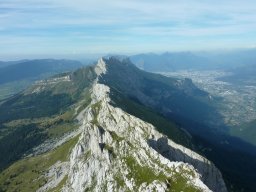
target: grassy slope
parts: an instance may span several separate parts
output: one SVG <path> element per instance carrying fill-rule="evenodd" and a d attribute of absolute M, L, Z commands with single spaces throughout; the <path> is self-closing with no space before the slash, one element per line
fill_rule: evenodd
<path fill-rule="evenodd" d="M 69 132 L 74 130 L 78 128 L 78 124 L 74 118 L 74 113 L 75 115 L 74 109 L 70 108 L 66 112 L 59 115 L 55 115 L 50 117 L 37 118 L 31 119 L 21 119 L 10 121 L 4 124 L 6 127 L 1 129 L 2 138 L 0 140 L 0 150 L 2 155 L 0 158 L 0 168 L 2 169 L 7 166 L 11 163 L 21 158 L 24 153 L 29 153 L 32 148 L 40 144 L 47 139 L 55 139 L 60 137 Z"/>
<path fill-rule="evenodd" d="M 64 144 L 52 151 L 45 154 L 34 157 L 28 158 L 23 159 L 15 163 L 3 171 L 0 175 L 0 191 L 19 191 L 23 192 L 34 191 L 42 186 L 47 182 L 47 178 L 41 176 L 46 173 L 50 166 L 54 165 L 58 161 L 64 162 L 68 160 L 70 152 L 70 150 L 74 147 L 78 140 L 79 136 L 76 136 Z"/>
<path fill-rule="evenodd" d="M 77 128 L 76 120 L 74 119 L 75 107 L 82 102 L 83 106 L 78 109 L 80 111 L 87 106 L 90 100 L 88 90 L 96 76 L 92 67 L 86 67 L 69 74 L 71 75 L 71 81 L 65 81 L 47 85 L 44 90 L 38 93 L 32 93 L 32 90 L 38 86 L 29 89 L 24 92 L 10 98 L 0 104 L 0 153 L 2 154 L 0 157 L 0 170 L 5 168 L 13 162 L 21 158 L 24 153 L 28 153 L 34 147 L 45 141 L 46 139 L 57 138 L 68 132 Z"/>

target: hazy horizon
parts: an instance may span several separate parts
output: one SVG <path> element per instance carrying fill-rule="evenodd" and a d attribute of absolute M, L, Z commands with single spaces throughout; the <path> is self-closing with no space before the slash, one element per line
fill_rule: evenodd
<path fill-rule="evenodd" d="M 74 57 L 85 54 L 90 55 L 100 55 L 109 53 L 126 54 L 142 53 L 146 52 L 183 51 L 193 51 L 226 50 L 241 48 L 256 48 L 256 2 L 251 0 L 245 1 L 240 0 L 212 1 L 191 0 L 171 1 L 164 0 L 160 2 L 152 1 L 135 1 L 123 2 L 115 0 L 106 1 L 98 0 L 94 1 L 80 0 L 69 1 L 67 0 L 26 0 L 22 1 L 16 0 L 1 0 L 0 5 L 0 59 L 22 58 L 42 56 L 60 55 Z"/>
<path fill-rule="evenodd" d="M 256 48 L 237 48 L 235 49 L 225 49 L 207 50 L 191 51 L 187 50 L 181 51 L 154 51 L 144 52 L 124 53 L 108 53 L 82 54 L 48 54 L 22 55 L 16 54 L 18 55 L 9 55 L 1 56 L 0 54 L 0 61 L 5 62 L 12 61 L 42 59 L 65 59 L 69 60 L 88 61 L 92 61 L 99 58 L 110 55 L 121 55 L 129 57 L 131 56 L 143 54 L 152 54 L 161 55 L 167 53 L 174 53 L 172 54 L 181 53 L 191 53 L 197 55 L 205 55 L 203 54 L 210 55 L 220 55 L 232 53 L 237 53 L 245 51 L 256 51 Z"/>

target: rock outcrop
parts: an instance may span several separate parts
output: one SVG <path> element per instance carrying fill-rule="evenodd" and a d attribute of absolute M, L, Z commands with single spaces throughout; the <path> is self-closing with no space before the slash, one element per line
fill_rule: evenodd
<path fill-rule="evenodd" d="M 173 142 L 163 135 L 156 131 L 154 126 L 135 117 L 110 104 L 109 94 L 110 90 L 108 86 L 101 84 L 96 80 L 91 91 L 92 102 L 86 109 L 82 111 L 79 117 L 82 122 L 81 128 L 82 132 L 78 142 L 72 150 L 68 164 L 69 170 L 62 173 L 68 177 L 63 186 L 62 191 L 72 192 L 89 191 L 157 191 L 184 191 L 188 190 L 197 191 L 210 191 L 223 192 L 227 191 L 220 172 L 211 162 L 194 152 L 184 147 Z M 98 76 L 107 73 L 104 59 L 100 59 L 94 70 Z"/>

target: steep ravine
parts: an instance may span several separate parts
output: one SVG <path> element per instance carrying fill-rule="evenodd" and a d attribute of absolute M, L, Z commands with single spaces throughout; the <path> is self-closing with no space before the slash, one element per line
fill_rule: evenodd
<path fill-rule="evenodd" d="M 79 119 L 83 121 L 81 127 L 82 132 L 77 143 L 71 152 L 69 161 L 55 166 L 51 173 L 57 173 L 51 178 L 55 178 L 56 182 L 49 182 L 40 189 L 50 189 L 63 182 L 62 191 L 72 192 L 89 191 L 184 191 L 210 191 L 223 192 L 227 191 L 220 172 L 211 162 L 194 152 L 175 143 L 156 131 L 154 126 L 135 117 L 110 104 L 109 92 L 110 90 L 108 86 L 101 84 L 96 80 L 91 91 L 91 104 L 83 111 L 79 114 Z M 104 60 L 101 58 L 95 68 L 95 72 L 99 76 L 104 73 L 107 73 Z"/>

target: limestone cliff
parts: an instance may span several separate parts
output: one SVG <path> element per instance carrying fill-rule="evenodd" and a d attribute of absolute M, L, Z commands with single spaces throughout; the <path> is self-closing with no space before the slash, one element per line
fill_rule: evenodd
<path fill-rule="evenodd" d="M 73 192 L 88 191 L 159 191 L 210 191 L 223 192 L 227 191 L 220 172 L 211 162 L 194 152 L 182 146 L 175 143 L 163 135 L 156 131 L 155 127 L 150 124 L 139 119 L 110 104 L 109 94 L 110 90 L 108 86 L 101 84 L 96 80 L 91 91 L 91 96 L 92 100 L 89 106 L 79 114 L 79 119 L 82 123 L 80 128 L 81 134 L 78 142 L 72 150 L 69 161 L 55 166 L 55 169 L 51 169 L 50 173 L 57 173 L 51 177 L 55 182 L 49 182 L 38 191 L 54 188 L 65 176 L 66 178 L 61 191 Z M 98 77 L 107 72 L 104 61 L 102 58 L 95 67 L 95 71 Z"/>

